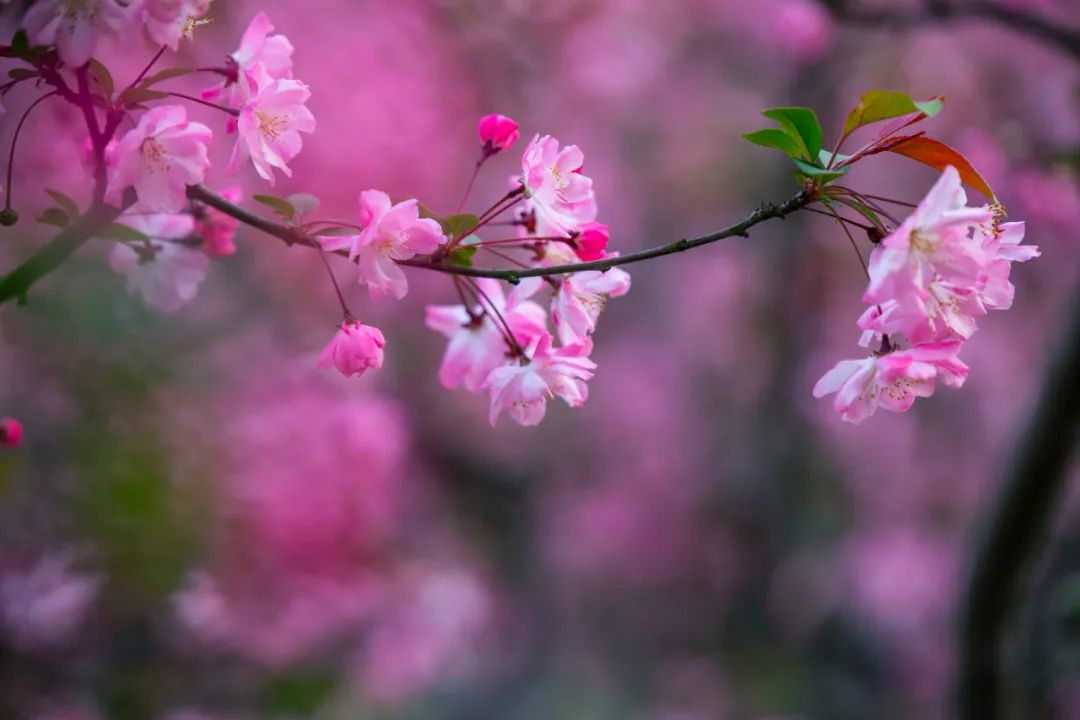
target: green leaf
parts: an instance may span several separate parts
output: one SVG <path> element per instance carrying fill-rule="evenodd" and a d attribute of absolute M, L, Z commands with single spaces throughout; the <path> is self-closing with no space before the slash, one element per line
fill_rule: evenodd
<path fill-rule="evenodd" d="M 143 88 L 148 88 L 158 83 L 171 79 L 188 75 L 196 72 L 195 68 L 169 68 L 153 74 L 145 78 L 139 83 L 138 87 Z"/>
<path fill-rule="evenodd" d="M 67 227 L 70 223 L 70 218 L 64 211 L 59 208 L 48 208 L 37 218 L 37 222 L 63 228 Z"/>
<path fill-rule="evenodd" d="M 819 162 L 822 167 L 827 167 L 832 160 L 833 162 L 833 150 L 823 149 L 819 153 Z M 837 164 L 841 163 L 850 158 L 850 155 L 837 152 L 835 156 L 835 163 Z"/>
<path fill-rule="evenodd" d="M 119 99 L 121 103 L 129 106 L 145 102 L 170 97 L 167 93 L 160 92 L 140 87 L 126 89 L 121 95 Z"/>
<path fill-rule="evenodd" d="M 95 237 L 123 242 L 134 243 L 144 242 L 150 240 L 149 236 L 126 225 L 118 223 L 112 223 L 95 234 Z"/>
<path fill-rule="evenodd" d="M 464 245 L 458 247 L 449 254 L 447 258 L 450 264 L 459 266 L 470 267 L 473 265 L 473 258 L 479 250 L 477 246 Z"/>
<path fill-rule="evenodd" d="M 478 216 L 471 214 L 456 214 L 437 219 L 448 237 L 456 237 L 475 228 L 479 221 Z"/>
<path fill-rule="evenodd" d="M 831 200 L 846 206 L 858 212 L 875 226 L 881 228 L 884 226 L 880 218 L 875 211 L 865 204 L 848 196 L 842 197 L 832 197 Z"/>
<path fill-rule="evenodd" d="M 861 127 L 880 121 L 918 113 L 931 117 L 939 113 L 943 105 L 943 95 L 924 102 L 914 101 L 907 93 L 879 90 L 874 90 L 864 94 L 854 109 L 848 114 L 844 128 L 844 136 Z"/>
<path fill-rule="evenodd" d="M 10 70 L 8 74 L 11 79 L 16 80 L 23 80 L 39 76 L 39 73 L 33 70 L 26 68 L 15 68 Z"/>
<path fill-rule="evenodd" d="M 764 110 L 762 114 L 766 117 L 775 121 L 780 127 L 785 132 L 799 143 L 805 152 L 804 158 L 811 162 L 815 162 L 821 149 L 823 137 L 823 132 L 815 112 L 809 108 L 797 107 L 784 107 Z"/>
<path fill-rule="evenodd" d="M 782 130 L 774 128 L 769 128 L 742 135 L 743 138 L 756 145 L 768 148 L 778 149 L 793 158 L 803 157 L 803 146 Z"/>
<path fill-rule="evenodd" d="M 846 174 L 848 169 L 847 167 L 830 169 L 825 169 L 805 162 L 793 157 L 793 161 L 798 168 L 800 173 L 820 184 L 826 184 Z"/>
<path fill-rule="evenodd" d="M 293 206 L 295 214 L 301 217 L 309 215 L 317 211 L 320 205 L 319 199 L 314 195 L 307 193 L 294 193 L 284 199 Z"/>
<path fill-rule="evenodd" d="M 288 200 L 274 196 L 257 194 L 252 196 L 252 199 L 271 208 L 274 212 L 288 221 L 293 219 L 296 214 L 296 209 Z"/>
<path fill-rule="evenodd" d="M 67 214 L 69 218 L 77 218 L 81 214 L 76 202 L 66 195 L 58 191 L 50 189 L 44 190 L 63 210 Z"/>
<path fill-rule="evenodd" d="M 992 203 L 997 203 L 996 196 L 988 183 L 967 159 L 959 152 L 946 144 L 928 137 L 918 135 L 886 148 L 891 152 L 911 158 L 938 170 L 943 170 L 950 165 L 956 168 L 962 181 L 980 192 Z"/>
<path fill-rule="evenodd" d="M 111 98 L 114 92 L 115 87 L 113 79 L 108 69 L 102 63 L 95 59 L 90 59 L 90 71 L 97 82 L 106 98 Z"/>

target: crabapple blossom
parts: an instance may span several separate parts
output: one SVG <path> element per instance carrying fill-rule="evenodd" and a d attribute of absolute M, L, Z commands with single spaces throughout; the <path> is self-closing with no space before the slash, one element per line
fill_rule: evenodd
<path fill-rule="evenodd" d="M 293 46 L 286 36 L 280 34 L 270 35 L 275 29 L 265 12 L 259 12 L 249 24 L 243 35 L 238 49 L 229 56 L 235 67 L 236 77 L 228 79 L 220 84 L 203 92 L 203 97 L 209 100 L 218 100 L 224 95 L 228 95 L 227 103 L 231 107 L 240 104 L 238 80 L 241 74 L 251 71 L 257 64 L 261 65 L 269 76 L 274 79 L 293 79 L 292 55 L 294 50 Z"/>
<path fill-rule="evenodd" d="M 404 297 L 408 290 L 407 278 L 396 261 L 410 258 L 415 255 L 432 253 L 447 240 L 438 222 L 429 218 L 420 218 L 417 200 L 409 199 L 393 205 L 387 193 L 377 190 L 367 190 L 360 194 L 360 222 L 364 229 L 356 236 L 332 237 L 319 237 L 323 250 L 332 251 L 348 249 L 350 260 L 358 263 L 361 283 L 366 283 L 373 299 L 384 293 L 398 299 Z"/>
<path fill-rule="evenodd" d="M 233 240 L 240 223 L 237 219 L 213 207 L 207 206 L 201 209 L 201 214 L 196 217 L 195 233 L 203 239 L 203 250 L 209 257 L 219 259 L 233 255 L 237 251 Z M 220 193 L 221 197 L 233 203 L 241 202 L 242 190 L 236 186 L 223 189 Z"/>
<path fill-rule="evenodd" d="M 597 207 L 591 179 L 582 174 L 584 155 L 577 146 L 560 147 L 558 140 L 548 135 L 542 136 L 536 135 L 528 145 L 523 156 L 521 182 L 539 220 L 557 234 L 569 235 L 578 230 L 582 224 L 596 220 Z"/>
<path fill-rule="evenodd" d="M 1021 246 L 1025 233 L 1025 224 L 1021 222 L 1001 223 L 990 232 L 983 235 L 982 248 L 985 255 L 980 291 L 980 298 L 987 307 L 992 309 L 1007 310 L 1012 305 L 1015 288 L 1009 280 L 1012 262 L 1025 262 L 1040 255 L 1038 247 L 1029 245 Z"/>
<path fill-rule="evenodd" d="M 207 13 L 212 0 L 143 0 L 140 12 L 149 36 L 155 43 L 167 46 L 174 51 L 178 49 L 179 42 L 182 37 L 191 38 L 196 22 Z"/>
<path fill-rule="evenodd" d="M 144 243 L 116 243 L 109 257 L 109 265 L 115 272 L 126 275 L 129 292 L 140 292 L 148 303 L 164 312 L 173 312 L 195 297 L 209 267 L 209 258 L 192 241 L 195 225 L 194 217 L 186 214 L 150 214 L 140 213 L 122 218 L 121 222 L 148 237 Z"/>
<path fill-rule="evenodd" d="M 365 325 L 355 320 L 347 320 L 340 325 L 338 331 L 319 357 L 317 367 L 324 370 L 334 366 L 344 376 L 362 375 L 369 369 L 378 369 L 383 365 L 385 339 L 381 331 L 376 327 Z"/>
<path fill-rule="evenodd" d="M 594 221 L 581 224 L 578 230 L 578 234 L 575 239 L 574 251 L 579 259 L 583 261 L 592 261 L 602 259 L 605 255 L 610 236 L 610 230 L 607 225 Z"/>
<path fill-rule="evenodd" d="M 587 357 L 592 350 L 591 341 L 553 349 L 551 335 L 545 334 L 532 341 L 522 357 L 492 371 L 484 385 L 491 393 L 489 420 L 494 427 L 502 410 L 507 411 L 513 419 L 523 426 L 539 425 L 545 415 L 547 400 L 558 395 L 571 407 L 582 407 L 589 396 L 586 381 L 592 378 L 597 365 Z"/>
<path fill-rule="evenodd" d="M 509 348 L 496 319 L 479 302 L 469 309 L 463 305 L 441 306 L 427 306 L 426 311 L 426 323 L 428 327 L 446 336 L 449 341 L 438 371 L 439 380 L 445 388 L 452 389 L 461 386 L 471 393 L 479 393 L 492 370 L 506 363 Z M 533 339 L 547 333 L 546 313 L 541 306 L 522 295 L 511 293 L 509 298 L 505 297 L 501 284 L 491 279 L 481 278 L 475 282 L 501 316 L 520 345 L 527 346 Z"/>
<path fill-rule="evenodd" d="M 519 139 L 519 124 L 510 118 L 500 114 L 490 114 L 481 118 L 478 125 L 478 131 L 484 150 L 484 155 L 493 155 L 507 150 Z"/>
<path fill-rule="evenodd" d="M 115 165 L 110 169 L 106 199 L 118 205 L 124 189 L 133 185 L 141 205 L 154 212 L 174 213 L 181 211 L 186 205 L 186 186 L 201 183 L 209 166 L 208 145 L 212 138 L 212 131 L 201 123 L 188 121 L 186 109 L 178 104 L 153 108 L 144 114 L 136 127 L 124 135 L 117 144 Z"/>
<path fill-rule="evenodd" d="M 23 428 L 21 422 L 11 417 L 0 419 L 0 446 L 16 447 L 22 443 L 23 437 Z"/>
<path fill-rule="evenodd" d="M 312 94 L 305 84 L 295 80 L 273 78 L 262 64 L 257 63 L 249 70 L 241 74 L 239 83 L 243 100 L 237 121 L 238 138 L 228 167 L 233 170 L 243 161 L 251 159 L 258 174 L 274 186 L 273 168 L 279 169 L 288 177 L 292 174 L 287 164 L 299 153 L 302 147 L 301 133 L 313 133 L 315 128 L 315 118 L 305 104 Z"/>
<path fill-rule="evenodd" d="M 918 345 L 910 349 L 872 355 L 862 360 L 843 360 L 826 373 L 814 387 L 813 394 L 817 399 L 836 392 L 834 407 L 845 421 L 858 424 L 873 414 L 879 406 L 894 413 L 909 410 L 917 397 L 929 397 L 934 393 L 937 380 L 950 387 L 962 387 L 969 369 L 956 357 L 962 344 L 959 340 Z"/>
<path fill-rule="evenodd" d="M 613 268 L 605 272 L 589 271 L 570 274 L 563 279 L 552 303 L 552 317 L 561 343 L 565 345 L 584 342 L 593 331 L 607 298 L 625 295 L 630 289 L 631 281 L 630 274 L 619 268 Z"/>
<path fill-rule="evenodd" d="M 130 18 L 129 9 L 114 0 L 39 0 L 30 7 L 24 19 L 24 25 L 30 42 L 41 45 L 55 45 L 62 60 L 72 67 L 81 66 L 88 62 L 94 53 L 101 34 L 118 31 Z"/>

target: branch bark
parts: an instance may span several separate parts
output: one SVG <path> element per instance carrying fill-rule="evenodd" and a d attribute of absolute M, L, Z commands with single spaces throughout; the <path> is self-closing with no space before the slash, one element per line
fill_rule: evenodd
<path fill-rule="evenodd" d="M 1022 586 L 1053 521 L 1055 505 L 1065 490 L 1069 466 L 1080 427 L 1080 292 L 1070 307 L 1072 320 L 1058 350 L 1029 425 L 1018 442 L 1003 479 L 999 496 L 976 546 L 961 611 L 958 704 L 961 718 L 968 720 L 995 720 L 1006 716 L 1002 678 L 1005 641 L 1010 620 Z"/>

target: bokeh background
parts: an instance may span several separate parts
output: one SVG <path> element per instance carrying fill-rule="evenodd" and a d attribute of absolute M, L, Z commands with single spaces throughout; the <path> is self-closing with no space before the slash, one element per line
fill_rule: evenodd
<path fill-rule="evenodd" d="M 926 129 L 969 154 L 1044 256 L 1015 270 L 1016 307 L 986 318 L 963 354 L 973 373 L 962 391 L 943 390 L 905 415 L 879 414 L 860 427 L 845 425 L 809 389 L 837 359 L 856 356 L 863 275 L 841 231 L 824 218 L 804 213 L 721 244 L 635 266 L 630 296 L 609 302 L 596 337 L 599 369 L 583 411 L 553 403 L 541 428 L 488 427 L 486 398 L 444 391 L 435 378 L 444 340 L 423 326 L 423 305 L 455 301 L 447 278 L 415 271 L 406 301 L 369 301 L 363 288 L 345 283 L 355 310 L 388 335 L 387 366 L 354 382 L 312 368 L 339 315 L 318 259 L 242 228 L 235 257 L 215 263 L 198 299 L 172 317 L 147 308 L 106 265 L 107 243 L 92 244 L 33 291 L 28 306 L 0 309 L 0 413 L 24 420 L 27 444 L 0 456 L 0 717 L 38 720 L 314 718 L 680 720 L 760 718 L 948 718 L 956 601 L 974 522 L 993 499 L 997 478 L 1030 408 L 1080 275 L 1080 190 L 1075 172 L 1080 144 L 1080 65 L 1029 38 L 977 21 L 896 32 L 841 27 L 814 0 L 399 0 L 215 1 L 212 22 L 171 63 L 218 64 L 260 8 L 295 45 L 296 76 L 310 83 L 319 128 L 276 191 L 318 194 L 326 216 L 351 217 L 359 190 L 375 187 L 452 212 L 476 156 L 475 119 L 496 111 L 583 148 L 614 249 L 631 250 L 715 229 L 796 190 L 783 159 L 738 138 L 764 124 L 760 108 L 796 104 L 817 108 L 830 138 L 862 91 L 879 87 L 947 97 L 946 111 Z M 1080 719 L 1080 517 L 1072 499 L 1061 510 L 1053 549 L 1038 570 L 1015 642 L 1012 689 L 1045 717 Z M 86 201 L 90 186 L 78 159 L 81 127 L 61 103 L 42 107 L 21 146 L 14 182 L 19 212 L 31 219 L 51 186 Z M 902 158 L 879 157 L 853 173 L 857 188 L 917 201 L 935 174 Z M 0 233 L 0 268 L 9 269 L 48 234 L 30 222 Z M 153 50 L 128 38 L 101 51 L 118 79 L 134 76 Z M 474 195 L 477 203 L 502 193 L 517 161 L 514 151 L 491 162 Z M 1080 26 L 1080 2 L 1010 2 Z M 23 88 L 7 96 L 0 148 L 33 92 Z M 223 183 L 229 143 L 219 131 L 214 181 Z M 191 113 L 222 131 L 222 117 L 198 107 Z M 266 191 L 251 171 L 240 179 L 248 192 Z"/>

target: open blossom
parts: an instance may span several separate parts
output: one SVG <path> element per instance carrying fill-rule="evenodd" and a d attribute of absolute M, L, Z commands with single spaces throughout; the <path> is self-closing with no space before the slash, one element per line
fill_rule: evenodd
<path fill-rule="evenodd" d="M 106 196 L 109 201 L 118 204 L 124 189 L 133 185 L 139 200 L 150 211 L 169 213 L 181 212 L 186 203 L 186 187 L 190 185 L 201 183 L 209 166 L 208 145 L 212 138 L 212 132 L 204 124 L 188 121 L 186 109 L 178 104 L 153 108 L 144 114 L 136 127 L 123 136 L 117 145 L 115 166 L 111 168 Z"/>
<path fill-rule="evenodd" d="M 252 20 L 243 34 L 239 47 L 230 57 L 235 66 L 237 74 L 235 81 L 227 80 L 218 85 L 203 92 L 205 99 L 218 100 L 228 92 L 227 102 L 230 107 L 240 104 L 238 80 L 241 75 L 254 69 L 256 64 L 262 65 L 266 73 L 273 79 L 293 79 L 293 46 L 286 36 L 280 34 L 270 35 L 275 29 L 265 12 L 259 12 Z"/>
<path fill-rule="evenodd" d="M 427 306 L 426 311 L 426 325 L 449 339 L 438 373 L 441 384 L 448 389 L 463 386 L 468 392 L 479 393 L 492 370 L 506 363 L 509 348 L 497 321 L 480 302 L 468 309 L 464 305 L 442 306 Z M 482 277 L 475 282 L 503 318 L 519 344 L 525 347 L 534 339 L 547 333 L 546 313 L 542 307 L 521 294 L 513 293 L 507 299 L 499 282 Z"/>
<path fill-rule="evenodd" d="M 879 406 L 894 413 L 909 410 L 917 397 L 929 397 L 934 393 L 937 379 L 951 387 L 962 387 L 969 370 L 957 357 L 962 344 L 959 340 L 919 345 L 909 349 L 874 355 L 861 360 L 843 360 L 825 374 L 814 387 L 813 394 L 817 399 L 836 392 L 834 407 L 845 421 L 858 424 L 873 414 Z"/>
<path fill-rule="evenodd" d="M 209 257 L 190 243 L 196 225 L 192 216 L 184 214 L 134 214 L 120 221 L 152 239 L 144 243 L 117 243 L 110 254 L 109 263 L 114 272 L 127 275 L 129 292 L 139 292 L 148 303 L 164 312 L 173 312 L 195 297 L 209 267 Z"/>
<path fill-rule="evenodd" d="M 167 46 L 174 51 L 178 49 L 179 42 L 182 37 L 191 38 L 196 22 L 207 13 L 212 0 L 144 0 L 141 9 L 141 15 L 150 37 L 155 43 Z"/>
<path fill-rule="evenodd" d="M 523 156 L 522 164 L 523 170 L 521 179 L 532 208 L 536 211 L 538 220 L 555 233 L 568 236 L 579 229 L 582 224 L 596 220 L 597 208 L 591 179 L 582 174 L 584 155 L 577 146 L 560 147 L 559 142 L 549 135 L 542 136 L 536 135 L 529 144 Z"/>
<path fill-rule="evenodd" d="M 30 42 L 39 45 L 55 45 L 62 60 L 69 65 L 75 67 L 81 66 L 90 60 L 95 51 L 99 37 L 105 33 L 117 31 L 129 18 L 127 9 L 115 0 L 40 0 L 32 5 L 25 15 L 24 24 Z"/>
<path fill-rule="evenodd" d="M 993 215 L 989 207 L 965 207 L 966 198 L 957 169 L 949 165 L 927 195 L 904 222 L 881 242 L 872 255 L 869 266 L 870 282 L 864 297 L 866 303 L 878 303 L 894 299 L 903 303 L 925 297 L 928 287 L 937 278 L 962 285 L 973 285 L 977 282 L 981 264 L 982 253 L 978 243 L 971 238 L 975 228 L 992 225 Z"/>
<path fill-rule="evenodd" d="M 274 167 L 280 170 L 287 176 L 292 176 L 288 164 L 302 149 L 301 133 L 312 133 L 315 128 L 315 118 L 305 105 L 311 94 L 306 84 L 293 79 L 274 79 L 262 64 L 255 64 L 252 69 L 241 74 L 239 83 L 243 99 L 237 122 L 238 137 L 230 162 L 230 169 L 234 169 L 242 162 L 250 158 L 260 176 L 274 185 Z"/>
<path fill-rule="evenodd" d="M 589 396 L 586 381 L 592 378 L 596 364 L 588 358 L 592 348 L 589 342 L 553 349 L 551 336 L 545 334 L 532 342 L 525 352 L 525 357 L 513 360 L 509 363 L 492 371 L 484 386 L 491 391 L 490 422 L 494 426 L 503 409 L 522 426 L 534 426 L 541 422 L 545 414 L 547 401 L 557 395 L 572 407 L 582 407 Z"/>
<path fill-rule="evenodd" d="M 23 437 L 23 428 L 21 423 L 17 419 L 11 418 L 4 418 L 0 420 L 0 446 L 16 447 L 22 443 Z"/>
<path fill-rule="evenodd" d="M 210 206 L 205 206 L 202 210 L 202 215 L 196 219 L 195 232 L 203 241 L 203 251 L 210 257 L 219 259 L 233 255 L 236 251 L 234 238 L 240 223 L 236 218 Z M 229 187 L 221 191 L 220 195 L 227 200 L 234 203 L 240 202 L 242 198 L 242 190 L 238 187 Z"/>
<path fill-rule="evenodd" d="M 319 357 L 317 367 L 321 369 L 335 368 L 345 376 L 361 375 L 369 369 L 377 369 L 383 366 L 385 339 L 380 329 L 353 320 L 349 320 L 342 323 L 338 331 Z"/>
<path fill-rule="evenodd" d="M 366 283 L 373 299 L 383 292 L 397 299 L 404 297 L 408 290 L 407 278 L 396 261 L 410 258 L 417 254 L 430 254 L 447 240 L 439 224 L 430 218 L 420 218 L 417 201 L 413 198 L 393 205 L 387 193 L 376 190 L 366 190 L 360 195 L 360 223 L 364 229 L 356 236 L 318 238 L 326 251 L 349 249 L 349 259 L 358 263 L 361 283 Z"/>
<path fill-rule="evenodd" d="M 613 268 L 605 272 L 591 271 L 574 273 L 564 278 L 552 303 L 552 316 L 561 343 L 565 345 L 583 342 L 595 329 L 598 318 L 608 298 L 622 296 L 629 291 L 631 283 L 630 275 L 619 268 Z"/>
<path fill-rule="evenodd" d="M 1015 289 L 1009 279 L 1012 262 L 1025 262 L 1040 255 L 1039 247 L 1028 245 L 1021 246 L 1025 233 L 1025 226 L 1023 222 L 1001 223 L 990 232 L 983 234 L 982 247 L 984 254 L 984 265 L 981 279 L 980 296 L 985 305 L 992 309 L 1005 310 L 1011 308 Z"/>
<path fill-rule="evenodd" d="M 478 125 L 478 131 L 481 141 L 484 145 L 485 154 L 494 154 L 508 150 L 518 139 L 520 135 L 518 123 L 508 117 L 498 114 L 490 114 L 481 118 Z"/>

